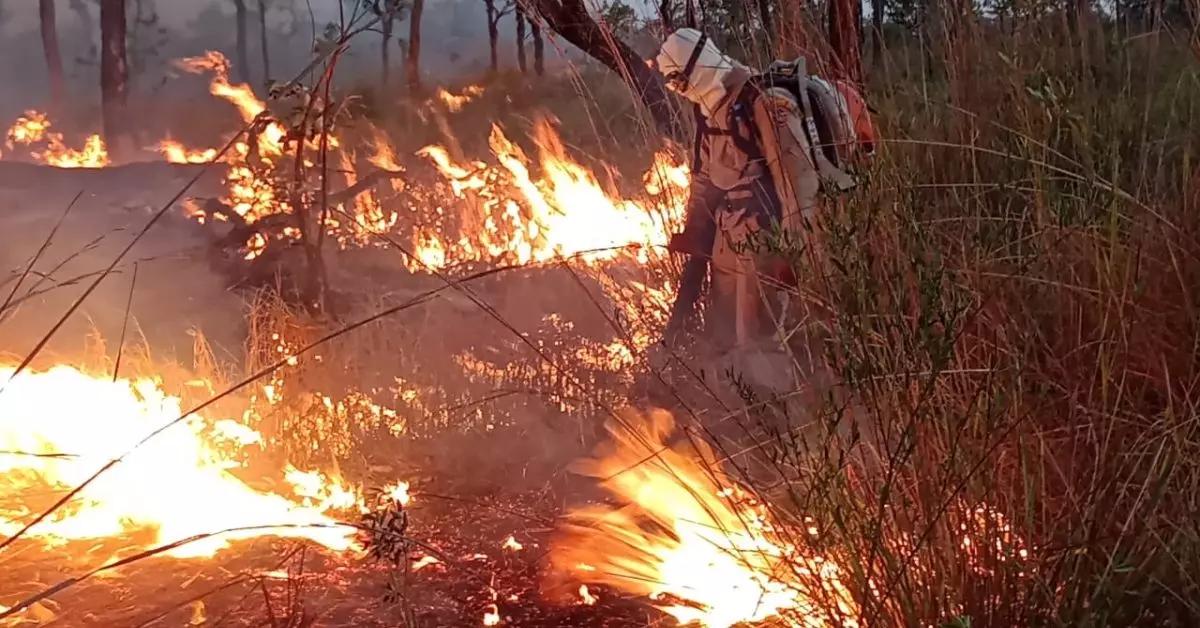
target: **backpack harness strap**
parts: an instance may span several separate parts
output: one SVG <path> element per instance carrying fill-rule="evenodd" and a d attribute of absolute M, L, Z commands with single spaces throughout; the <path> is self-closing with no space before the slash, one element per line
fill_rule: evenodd
<path fill-rule="evenodd" d="M 808 147 L 808 157 L 811 164 L 824 181 L 833 182 L 841 191 L 854 187 L 854 180 L 842 170 L 836 161 L 836 151 L 833 160 L 822 150 L 822 142 L 807 89 L 801 84 L 802 79 L 793 71 L 781 71 L 774 68 L 765 74 L 752 77 L 740 95 L 740 102 L 735 106 L 733 115 L 740 116 L 745 120 L 752 136 L 748 138 L 733 137 L 740 148 L 755 160 L 763 159 L 761 147 L 761 132 L 752 120 L 752 104 L 771 87 L 781 87 L 796 97 L 800 108 L 802 127 Z M 823 112 L 827 115 L 833 112 Z"/>

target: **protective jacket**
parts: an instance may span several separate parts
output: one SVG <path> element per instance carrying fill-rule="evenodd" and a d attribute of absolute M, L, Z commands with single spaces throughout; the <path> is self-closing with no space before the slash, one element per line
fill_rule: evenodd
<path fill-rule="evenodd" d="M 765 77 L 791 76 L 799 80 L 775 84 L 720 53 L 708 39 L 690 28 L 673 33 L 664 44 L 657 63 L 667 76 L 685 74 L 684 95 L 699 105 L 700 113 L 692 162 L 692 181 L 684 231 L 671 239 L 670 250 L 691 255 L 671 323 L 676 327 L 692 305 L 702 276 L 704 260 L 712 260 L 712 300 L 717 326 L 737 335 L 726 339 L 739 343 L 766 331 L 760 279 L 787 281 L 779 260 L 750 253 L 745 245 L 751 233 L 768 226 L 783 229 L 801 239 L 807 232 L 806 223 L 814 217 L 822 184 L 841 191 L 853 186 L 854 180 L 840 166 L 857 146 L 843 145 L 856 129 L 839 115 L 850 110 L 841 92 L 807 75 L 803 60 L 774 64 Z"/>

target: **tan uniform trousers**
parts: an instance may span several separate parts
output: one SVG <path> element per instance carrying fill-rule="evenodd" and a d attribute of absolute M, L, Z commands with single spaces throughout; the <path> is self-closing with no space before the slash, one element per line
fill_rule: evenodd
<path fill-rule="evenodd" d="M 711 271 L 712 307 L 711 321 L 714 339 L 721 348 L 745 347 L 755 344 L 772 334 L 773 328 L 766 296 L 775 292 L 769 282 L 764 282 L 762 274 L 770 268 L 774 258 L 758 250 L 751 241 L 751 236 L 762 229 L 761 215 L 752 209 L 741 208 L 730 211 L 722 211 L 717 216 L 717 235 L 714 242 Z"/>

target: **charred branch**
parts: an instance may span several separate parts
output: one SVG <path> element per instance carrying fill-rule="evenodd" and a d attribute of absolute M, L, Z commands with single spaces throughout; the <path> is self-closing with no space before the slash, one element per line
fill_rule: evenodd
<path fill-rule="evenodd" d="M 589 14 L 583 0 L 528 0 L 548 26 L 565 39 L 619 75 L 637 95 L 661 130 L 673 136 L 681 137 L 684 133 L 670 105 L 661 77 L 644 62 L 631 47 L 606 29 L 602 28 Z"/>

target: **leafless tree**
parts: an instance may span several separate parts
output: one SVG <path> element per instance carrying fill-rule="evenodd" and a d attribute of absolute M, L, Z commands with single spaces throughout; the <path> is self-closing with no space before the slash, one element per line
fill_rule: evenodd
<path fill-rule="evenodd" d="M 420 72 L 420 29 L 424 0 L 413 0 L 410 17 L 410 30 L 408 44 L 408 50 L 405 60 L 407 80 L 408 87 L 414 91 L 419 90 L 421 85 Z"/>
<path fill-rule="evenodd" d="M 235 23 L 237 60 L 235 74 L 239 82 L 250 84 L 250 68 L 248 46 L 248 10 L 245 0 L 232 0 L 235 7 Z"/>
<path fill-rule="evenodd" d="M 682 135 L 682 130 L 673 113 L 661 77 L 627 44 L 603 28 L 590 15 L 584 0 L 528 0 L 544 23 L 565 39 L 619 75 L 640 98 L 652 115 L 658 126 L 674 135 Z M 538 42 L 535 38 L 535 56 Z"/>
<path fill-rule="evenodd" d="M 264 81 L 270 80 L 271 76 L 271 70 L 269 46 L 269 33 L 267 23 L 267 15 L 270 8 L 269 0 L 258 0 L 257 7 L 261 55 L 263 68 L 263 77 Z"/>
<path fill-rule="evenodd" d="M 544 76 L 545 71 L 544 60 L 544 42 L 541 27 L 537 20 L 529 20 L 530 24 L 531 38 L 533 47 L 534 63 L 534 71 L 537 76 Z"/>
<path fill-rule="evenodd" d="M 505 15 L 513 10 L 514 6 L 513 0 L 503 0 L 499 3 L 495 0 L 483 0 L 486 9 L 487 27 L 489 42 L 489 72 L 495 74 L 499 70 L 498 53 L 498 40 L 499 36 L 498 27 L 499 20 Z"/>
<path fill-rule="evenodd" d="M 514 14 L 516 29 L 516 45 L 518 68 L 523 74 L 527 72 L 527 63 L 525 45 L 525 41 L 527 37 L 527 21 L 523 9 L 517 7 Z"/>
<path fill-rule="evenodd" d="M 391 72 L 390 67 L 390 48 L 393 37 L 396 22 L 401 19 L 405 4 L 404 0 L 372 0 L 370 7 L 373 13 L 379 18 L 382 36 L 381 49 L 381 77 L 382 85 L 386 87 L 388 85 Z"/>
<path fill-rule="evenodd" d="M 111 147 L 119 140 L 126 138 L 128 134 L 126 109 L 127 105 L 128 69 L 126 57 L 126 7 L 125 0 L 100 0 L 101 58 L 101 95 L 103 127 L 106 140 Z"/>
<path fill-rule="evenodd" d="M 39 0 L 39 8 L 40 26 L 43 49 L 51 86 L 51 98 L 53 105 L 56 109 L 62 106 L 65 96 L 63 65 L 58 39 L 56 19 L 56 8 L 54 0 Z"/>

